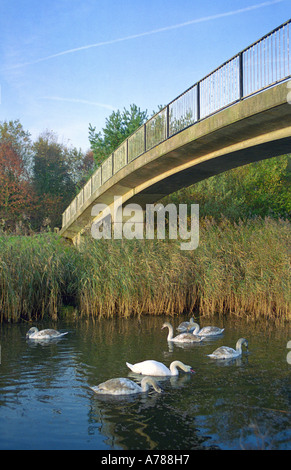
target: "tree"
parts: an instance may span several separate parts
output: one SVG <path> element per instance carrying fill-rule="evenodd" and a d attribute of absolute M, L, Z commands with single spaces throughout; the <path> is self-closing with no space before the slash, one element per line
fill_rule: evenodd
<path fill-rule="evenodd" d="M 38 228 L 40 220 L 49 220 L 51 226 L 61 226 L 61 215 L 75 195 L 75 186 L 70 174 L 69 157 L 70 153 L 66 147 L 58 142 L 56 135 L 46 130 L 33 145 L 34 154 L 33 161 L 33 186 L 41 204 L 39 211 L 36 218 L 36 228 Z"/>
<path fill-rule="evenodd" d="M 5 230 L 15 230 L 17 223 L 27 222 L 34 211 L 35 207 L 35 199 L 23 160 L 16 150 L 12 143 L 6 139 L 0 143 L 0 215 L 2 228 Z"/>
<path fill-rule="evenodd" d="M 72 148 L 68 151 L 67 160 L 69 168 L 69 175 L 73 182 L 76 187 L 76 192 L 78 192 L 88 180 L 93 173 L 96 168 L 95 158 L 94 160 L 93 151 L 89 150 L 84 154 L 81 149 Z"/>
<path fill-rule="evenodd" d="M 31 215 L 35 210 L 35 203 L 36 203 L 31 184 L 31 171 L 32 145 L 29 132 L 24 130 L 19 120 L 13 121 L 4 121 L 0 123 L 0 216 L 2 229 L 6 231 L 15 230 L 16 226 L 22 224 L 29 225 Z"/>
<path fill-rule="evenodd" d="M 106 120 L 106 126 L 102 130 L 102 132 L 96 132 L 96 128 L 89 124 L 89 139 L 97 166 L 100 166 L 103 161 L 128 137 L 144 123 L 147 119 L 147 111 L 142 111 L 135 104 L 131 104 L 129 110 L 124 109 L 122 112 L 120 110 L 114 111 L 111 114 Z"/>
<path fill-rule="evenodd" d="M 4 121 L 0 123 L 0 142 L 3 144 L 11 144 L 13 148 L 18 155 L 22 162 L 26 170 L 26 174 L 27 178 L 31 176 L 32 156 L 32 144 L 30 136 L 30 133 L 24 130 L 22 125 L 19 120 L 9 121 Z"/>

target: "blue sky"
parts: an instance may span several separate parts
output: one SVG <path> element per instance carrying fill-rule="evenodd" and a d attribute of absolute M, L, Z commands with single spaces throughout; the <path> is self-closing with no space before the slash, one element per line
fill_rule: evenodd
<path fill-rule="evenodd" d="M 128 108 L 133 103 L 150 114 L 169 102 L 201 78 L 251 43 L 290 18 L 291 0 L 72 0 L 0 0 L 0 84 L 1 90 L 0 121 L 19 119 L 25 130 L 30 131 L 33 141 L 46 129 L 56 132 L 60 142 L 85 150 L 89 149 L 88 132 L 89 122 L 100 131 L 105 125 L 105 120 L 113 110 Z"/>

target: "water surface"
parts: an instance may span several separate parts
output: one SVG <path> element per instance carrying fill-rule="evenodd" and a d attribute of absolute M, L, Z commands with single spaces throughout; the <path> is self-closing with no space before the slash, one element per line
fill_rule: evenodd
<path fill-rule="evenodd" d="M 37 324 L 39 328 L 55 327 L 70 333 L 58 341 L 41 344 L 27 341 L 25 335 L 32 324 L 1 325 L 0 404 L 0 449 L 76 449 L 125 450 L 224 449 L 291 449 L 291 365 L 287 361 L 287 343 L 291 338 L 290 328 L 238 320 L 201 320 L 201 326 L 212 324 L 226 328 L 220 337 L 186 347 L 167 343 L 167 330 L 161 330 L 162 321 L 168 320 L 176 327 L 185 318 L 145 317 L 140 319 L 118 319 L 95 321 L 59 322 L 55 324 L 45 322 Z M 136 381 L 141 380 L 126 367 L 125 361 L 135 363 L 146 359 L 155 359 L 168 365 L 177 359 L 194 367 L 195 375 L 182 373 L 177 377 L 160 380 L 163 391 L 162 395 L 155 392 L 129 397 L 98 397 L 89 387 L 113 377 L 129 377 Z M 249 352 L 233 362 L 215 361 L 206 356 L 219 346 L 226 345 L 233 347 L 239 337 L 248 338 Z"/>

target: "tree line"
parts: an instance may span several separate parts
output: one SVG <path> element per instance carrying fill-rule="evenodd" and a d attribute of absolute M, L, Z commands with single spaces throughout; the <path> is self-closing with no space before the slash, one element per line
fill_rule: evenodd
<path fill-rule="evenodd" d="M 58 142 L 57 135 L 50 131 L 44 131 L 33 143 L 29 132 L 24 130 L 19 120 L 0 122 L 0 228 L 2 232 L 15 232 L 24 233 L 28 231 L 40 231 L 48 228 L 61 227 L 61 215 L 80 187 L 85 183 L 88 174 L 94 167 L 94 159 L 91 151 L 85 153 L 75 148 L 71 148 Z"/>
<path fill-rule="evenodd" d="M 30 133 L 24 129 L 19 120 L 4 121 L 0 123 L 0 231 L 21 233 L 34 232 L 61 227 L 61 220 L 63 212 L 94 171 L 121 142 L 138 128 L 147 118 L 147 111 L 142 111 L 135 105 L 131 105 L 129 110 L 115 111 L 106 119 L 105 128 L 98 132 L 90 123 L 89 128 L 89 140 L 92 147 L 87 152 L 58 142 L 58 137 L 54 132 L 46 130 L 33 143 Z"/>

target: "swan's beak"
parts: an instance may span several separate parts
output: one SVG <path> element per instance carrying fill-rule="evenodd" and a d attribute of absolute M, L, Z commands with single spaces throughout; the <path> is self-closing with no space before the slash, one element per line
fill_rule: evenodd
<path fill-rule="evenodd" d="M 191 373 L 195 373 L 195 372 L 191 367 L 190 372 Z"/>

